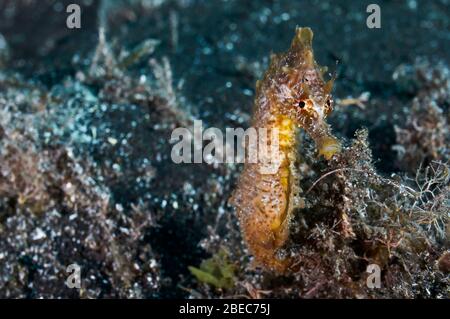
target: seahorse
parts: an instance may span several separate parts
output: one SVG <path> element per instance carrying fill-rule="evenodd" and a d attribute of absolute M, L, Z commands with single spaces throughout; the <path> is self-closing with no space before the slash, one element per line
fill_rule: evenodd
<path fill-rule="evenodd" d="M 312 45 L 313 33 L 310 28 L 296 27 L 296 33 L 289 49 L 284 53 L 272 55 L 269 67 L 262 79 L 257 81 L 252 120 L 252 127 L 278 131 L 279 142 L 278 153 L 281 162 L 274 173 L 261 173 L 261 166 L 265 164 L 260 161 L 253 163 L 246 162 L 231 200 L 231 204 L 235 207 L 242 234 L 249 250 L 258 264 L 267 270 L 282 273 L 288 272 L 294 259 L 283 255 L 281 250 L 286 244 L 289 237 L 289 228 L 295 209 L 304 207 L 298 169 L 299 145 L 298 130 L 303 129 L 314 141 L 319 154 L 329 161 L 340 149 L 340 143 L 332 134 L 326 119 L 333 107 L 333 100 L 331 94 L 334 78 L 324 81 L 325 68 L 319 66 L 315 61 Z"/>

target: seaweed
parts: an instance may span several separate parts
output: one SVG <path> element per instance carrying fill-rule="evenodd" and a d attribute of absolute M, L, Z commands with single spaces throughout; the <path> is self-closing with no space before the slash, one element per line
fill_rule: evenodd
<path fill-rule="evenodd" d="M 190 272 L 196 277 L 198 281 L 209 284 L 217 288 L 229 289 L 233 287 L 235 283 L 235 266 L 229 262 L 229 254 L 224 248 L 219 251 L 210 258 L 205 260 L 200 264 L 200 269 L 192 266 L 189 267 Z"/>

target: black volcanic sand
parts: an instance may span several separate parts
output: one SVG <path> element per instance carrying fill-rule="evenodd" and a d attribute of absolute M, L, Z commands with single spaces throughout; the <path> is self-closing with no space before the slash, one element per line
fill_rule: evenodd
<path fill-rule="evenodd" d="M 107 102 L 97 96 L 103 83 L 83 84 L 95 99 L 87 102 L 86 93 L 76 86 L 80 71 L 86 74 L 97 46 L 99 25 L 103 22 L 107 41 L 114 53 L 133 49 L 148 38 L 162 41 L 151 56 L 158 61 L 167 56 L 173 75 L 173 85 L 177 87 L 178 107 L 182 112 L 204 121 L 204 125 L 222 128 L 249 125 L 255 82 L 267 65 L 270 53 L 282 51 L 289 46 L 296 26 L 310 26 L 314 32 L 314 47 L 317 61 L 338 75 L 335 88 L 335 97 L 357 96 L 363 92 L 370 92 L 371 98 L 366 110 L 351 106 L 335 112 L 329 120 L 338 137 L 351 139 L 358 128 L 367 127 L 377 169 L 383 174 L 401 173 L 392 147 L 396 142 L 394 125 L 403 123 L 408 113 L 407 104 L 415 94 L 398 86 L 392 76 L 398 66 L 412 64 L 420 57 L 435 63 L 440 60 L 448 65 L 450 54 L 450 4 L 448 0 L 425 1 L 377 1 L 382 11 L 382 29 L 368 29 L 366 25 L 366 7 L 371 1 L 217 1 L 154 1 L 161 4 L 151 6 L 151 1 L 23 1 L 2 0 L 0 4 L 0 33 L 7 41 L 9 56 L 0 71 L 5 74 L 19 74 L 22 80 L 53 96 L 61 96 L 62 111 L 74 107 L 74 114 L 84 114 L 74 127 L 64 127 L 64 120 L 53 125 L 60 125 L 65 133 L 43 144 L 50 148 L 70 147 L 78 157 L 86 160 L 96 173 L 93 178 L 107 189 L 114 217 L 108 217 L 118 223 L 112 232 L 120 234 L 120 214 L 129 215 L 133 204 L 141 203 L 146 213 L 155 216 L 156 224 L 145 226 L 126 260 L 138 263 L 131 284 L 125 288 L 111 274 L 115 272 L 114 261 L 104 262 L 102 257 L 88 253 L 72 254 L 70 243 L 62 253 L 56 245 L 43 250 L 53 258 L 41 257 L 38 247 L 47 245 L 46 241 L 30 242 L 26 252 L 11 240 L 5 251 L 9 264 L 0 273 L 3 283 L 24 273 L 25 279 L 16 280 L 4 291 L 0 288 L 0 296 L 57 297 L 78 296 L 67 289 L 60 278 L 44 279 L 56 259 L 60 269 L 70 261 L 72 256 L 96 278 L 89 281 L 85 297 L 187 297 L 196 283 L 186 267 L 198 264 L 210 254 L 203 240 L 216 231 L 220 235 L 236 228 L 236 222 L 227 201 L 233 189 L 240 166 L 176 165 L 170 159 L 170 133 L 177 123 L 177 119 L 157 110 L 153 102 L 145 104 L 124 99 Z M 65 27 L 66 4 L 78 2 L 82 5 L 82 30 L 70 30 Z M 149 55 L 123 70 L 133 80 L 144 76 L 149 82 L 156 81 L 148 62 Z M 47 232 L 70 223 L 68 216 L 63 223 L 46 223 L 44 213 L 28 226 L 31 232 L 37 224 Z M 96 136 L 91 140 L 82 140 L 83 127 L 96 128 Z M 127 251 L 127 242 L 118 240 L 119 250 Z M 147 173 L 151 175 L 148 183 L 139 178 Z M 158 266 L 148 268 L 150 256 Z M 93 240 L 108 242 L 104 234 Z M 87 249 L 81 244 L 76 244 L 75 249 Z M 7 90 L 7 84 L 1 84 L 0 90 Z M 84 113 L 88 105 L 94 111 Z M 119 141 L 111 144 L 110 137 Z"/>

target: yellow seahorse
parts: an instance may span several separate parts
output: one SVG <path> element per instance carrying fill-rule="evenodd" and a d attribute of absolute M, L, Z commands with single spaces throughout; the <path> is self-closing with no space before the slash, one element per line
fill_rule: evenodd
<path fill-rule="evenodd" d="M 304 206 L 299 183 L 299 173 L 297 169 L 298 148 L 297 129 L 303 129 L 314 139 L 319 154 L 329 159 L 341 149 L 337 139 L 331 134 L 329 126 L 324 120 L 331 111 L 333 102 L 331 94 L 333 79 L 325 82 L 323 76 L 325 69 L 319 66 L 314 59 L 312 44 L 313 33 L 310 28 L 297 28 L 295 36 L 288 51 L 282 54 L 273 55 L 268 69 L 262 79 L 257 82 L 252 126 L 257 129 L 262 128 L 269 130 L 277 129 L 279 133 L 279 155 L 282 161 L 274 174 L 262 173 L 260 169 L 264 163 L 246 163 L 231 201 L 236 210 L 243 236 L 250 251 L 254 256 L 256 262 L 266 269 L 281 273 L 288 271 L 292 258 L 279 256 L 278 251 L 286 244 L 289 234 L 290 221 L 295 208 Z"/>

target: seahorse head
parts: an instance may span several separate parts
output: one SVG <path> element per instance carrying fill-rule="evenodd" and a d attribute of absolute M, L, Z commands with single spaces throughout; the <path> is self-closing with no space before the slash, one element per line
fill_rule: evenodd
<path fill-rule="evenodd" d="M 272 78 L 263 80 L 264 88 L 257 87 L 263 92 L 269 92 L 266 96 L 272 109 L 272 114 L 275 112 L 288 117 L 307 132 L 315 141 L 320 154 L 329 160 L 340 148 L 340 143 L 331 135 L 329 126 L 326 122 L 327 117 L 333 110 L 333 100 L 331 92 L 333 87 L 334 78 L 325 81 L 324 76 L 327 69 L 318 65 L 315 60 L 312 45 L 313 33 L 310 28 L 297 28 L 295 36 L 288 51 L 282 54 L 272 55 L 269 69 L 266 75 Z"/>

